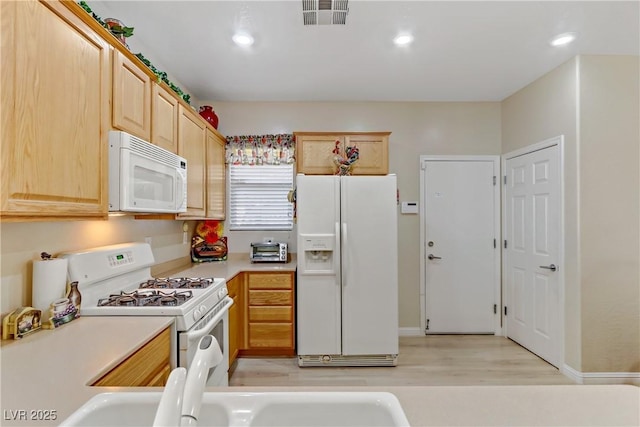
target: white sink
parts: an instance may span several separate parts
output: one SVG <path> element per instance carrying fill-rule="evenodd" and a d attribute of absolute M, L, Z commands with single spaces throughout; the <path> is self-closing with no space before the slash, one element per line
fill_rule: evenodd
<path fill-rule="evenodd" d="M 321 426 L 410 426 L 396 397 L 390 393 L 380 392 L 320 392 L 226 393 L 208 392 L 204 394 L 198 425 L 203 426 L 277 426 L 281 427 L 294 426 L 306 427 Z M 123 427 L 152 425 L 162 392 L 123 392 L 121 393 L 103 393 L 93 397 L 61 424 L 61 426 L 114 426 Z"/>

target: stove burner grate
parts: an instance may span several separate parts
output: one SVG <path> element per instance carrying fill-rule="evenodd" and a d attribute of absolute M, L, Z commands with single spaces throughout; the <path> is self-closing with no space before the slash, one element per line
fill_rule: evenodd
<path fill-rule="evenodd" d="M 214 281 L 212 278 L 158 278 L 154 279 L 150 279 L 140 285 L 140 289 L 203 289 L 212 285 Z"/>
<path fill-rule="evenodd" d="M 182 304 L 188 300 L 193 296 L 192 292 L 187 290 L 167 291 L 148 289 L 144 289 L 131 292 L 120 292 L 120 294 L 113 294 L 106 298 L 100 299 L 97 305 L 102 306 L 132 307 L 151 306 L 177 306 Z"/>

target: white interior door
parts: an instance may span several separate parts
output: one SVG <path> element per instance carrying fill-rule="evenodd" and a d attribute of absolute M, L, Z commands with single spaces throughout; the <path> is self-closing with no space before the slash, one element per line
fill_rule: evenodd
<path fill-rule="evenodd" d="M 505 165 L 506 182 L 505 197 L 505 240 L 504 259 L 507 336 L 557 367 L 560 361 L 560 293 L 559 284 L 560 204 L 559 146 L 554 145 L 540 150 L 507 159 Z"/>
<path fill-rule="evenodd" d="M 499 193 L 496 178 L 499 174 L 498 157 L 493 157 L 486 160 L 435 160 L 423 161 L 423 184 L 425 272 L 425 295 L 426 333 L 495 333 L 500 324 L 497 309 L 499 305 L 499 251 L 497 244 L 499 229 Z"/>

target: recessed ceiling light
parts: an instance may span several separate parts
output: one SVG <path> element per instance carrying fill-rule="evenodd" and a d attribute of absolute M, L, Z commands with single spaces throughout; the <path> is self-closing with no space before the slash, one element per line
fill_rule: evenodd
<path fill-rule="evenodd" d="M 551 40 L 550 43 L 553 46 L 560 46 L 568 44 L 574 41 L 576 37 L 575 33 L 568 32 L 570 33 L 565 33 L 558 35 Z"/>
<path fill-rule="evenodd" d="M 238 33 L 233 36 L 232 39 L 237 45 L 242 46 L 248 46 L 253 45 L 254 41 L 253 37 L 247 34 L 242 34 Z"/>
<path fill-rule="evenodd" d="M 401 46 L 407 45 L 411 43 L 413 40 L 413 36 L 408 34 L 403 34 L 395 37 L 393 41 L 396 45 Z"/>

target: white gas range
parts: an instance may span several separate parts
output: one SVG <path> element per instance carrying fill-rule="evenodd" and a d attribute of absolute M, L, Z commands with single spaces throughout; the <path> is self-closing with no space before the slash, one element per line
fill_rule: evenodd
<path fill-rule="evenodd" d="M 176 353 L 177 365 L 187 368 L 195 353 L 199 341 L 202 336 L 209 334 L 214 336 L 223 350 L 224 361 L 209 372 L 208 386 L 228 386 L 228 309 L 234 302 L 227 294 L 226 280 L 222 278 L 190 278 L 186 277 L 152 278 L 150 268 L 155 262 L 150 246 L 145 243 L 127 243 L 90 249 L 85 251 L 64 253 L 60 256 L 68 259 L 69 280 L 78 282 L 81 299 L 80 316 L 158 316 L 174 318 L 176 333 L 173 343 Z"/>

